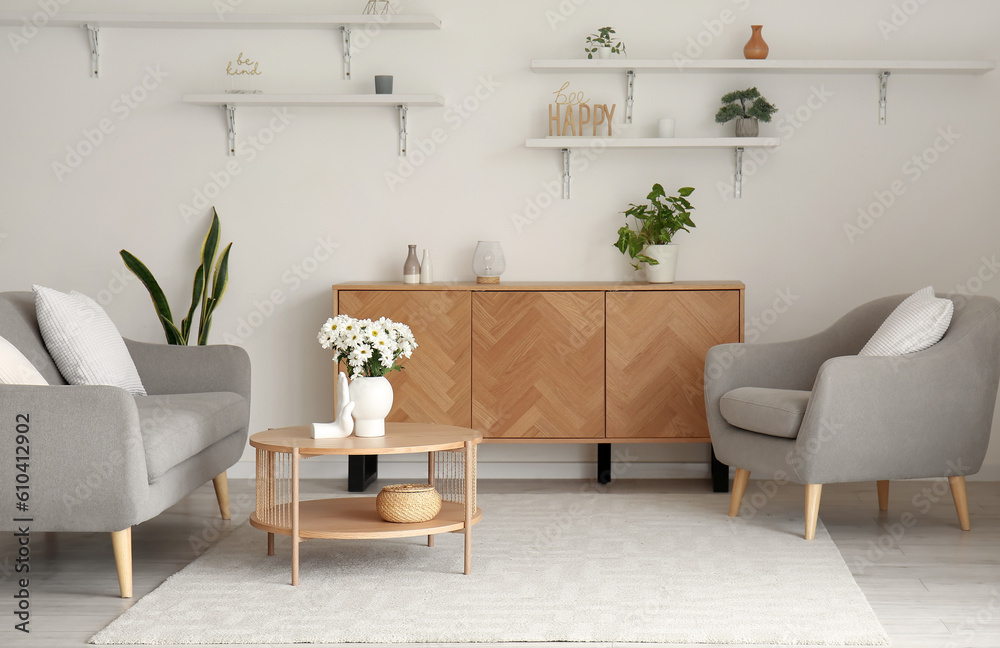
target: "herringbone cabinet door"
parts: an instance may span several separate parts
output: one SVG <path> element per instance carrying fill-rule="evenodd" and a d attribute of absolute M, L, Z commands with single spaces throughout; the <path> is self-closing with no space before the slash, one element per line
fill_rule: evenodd
<path fill-rule="evenodd" d="M 708 349 L 717 344 L 740 341 L 740 295 L 738 290 L 706 291 L 684 290 L 678 291 L 607 292 L 607 437 L 612 438 L 708 438 L 703 391 L 704 362 Z"/>
<path fill-rule="evenodd" d="M 473 295 L 473 427 L 491 438 L 591 438 L 604 437 L 604 292 L 480 292 Z"/>
<path fill-rule="evenodd" d="M 471 294 L 466 291 L 339 291 L 339 312 L 358 318 L 377 319 L 382 316 L 409 325 L 418 345 L 411 358 L 401 360 L 402 371 L 391 373 L 387 376 L 393 387 L 394 397 L 393 407 L 387 421 L 431 423 L 471 427 Z"/>

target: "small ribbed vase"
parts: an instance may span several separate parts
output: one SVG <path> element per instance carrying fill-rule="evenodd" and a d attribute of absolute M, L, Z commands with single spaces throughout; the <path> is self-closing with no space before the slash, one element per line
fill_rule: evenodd
<path fill-rule="evenodd" d="M 767 44 L 764 40 L 761 33 L 762 25 L 752 25 L 752 34 L 750 39 L 744 47 L 744 54 L 746 59 L 766 59 L 769 52 L 769 48 Z"/>

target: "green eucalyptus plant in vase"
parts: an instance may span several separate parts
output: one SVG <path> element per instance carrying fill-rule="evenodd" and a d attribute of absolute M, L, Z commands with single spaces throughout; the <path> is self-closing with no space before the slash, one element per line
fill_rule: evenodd
<path fill-rule="evenodd" d="M 774 105 L 768 102 L 760 93 L 757 88 L 752 88 L 731 92 L 721 98 L 723 105 L 716 114 L 715 121 L 720 125 L 736 119 L 736 137 L 757 137 L 759 133 L 759 122 L 769 123 L 777 109 Z"/>
<path fill-rule="evenodd" d="M 200 306 L 200 319 L 196 337 L 198 346 L 207 344 L 214 311 L 224 295 L 228 284 L 228 273 L 229 257 L 232 243 L 226 246 L 221 256 L 215 261 L 221 232 L 220 218 L 213 207 L 213 221 L 201 247 L 201 264 L 196 270 L 193 285 L 191 306 L 179 327 L 175 324 L 168 301 L 157 281 L 146 265 L 128 251 L 121 250 L 120 255 L 128 269 L 139 278 L 149 292 L 158 318 L 166 336 L 167 343 L 173 345 L 187 345 L 190 339 L 195 310 Z"/>
<path fill-rule="evenodd" d="M 596 53 L 600 59 L 609 59 L 612 54 L 626 54 L 626 45 L 614 38 L 615 30 L 611 27 L 604 27 L 599 29 L 597 33 L 592 34 L 587 37 L 585 50 L 587 53 L 587 59 L 593 59 Z"/>
<path fill-rule="evenodd" d="M 694 208 L 687 199 L 695 190 L 690 187 L 679 188 L 676 196 L 668 196 L 660 183 L 656 183 L 647 197 L 648 205 L 630 204 L 630 208 L 624 212 L 627 223 L 618 230 L 618 240 L 615 246 L 634 261 L 633 266 L 637 270 L 640 264 L 645 264 L 647 280 L 651 283 L 670 283 L 674 281 L 677 261 L 678 245 L 672 242 L 674 235 L 681 231 L 688 231 L 695 226 L 690 215 Z M 635 229 L 629 224 L 628 217 L 633 217 L 635 224 Z"/>

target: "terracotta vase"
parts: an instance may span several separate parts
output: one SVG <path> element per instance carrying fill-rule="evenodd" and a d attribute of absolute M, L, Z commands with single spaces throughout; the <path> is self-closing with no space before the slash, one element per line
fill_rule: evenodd
<path fill-rule="evenodd" d="M 752 25 L 752 36 L 744 48 L 744 54 L 746 59 L 766 59 L 769 51 L 768 46 L 761 35 L 762 25 Z"/>

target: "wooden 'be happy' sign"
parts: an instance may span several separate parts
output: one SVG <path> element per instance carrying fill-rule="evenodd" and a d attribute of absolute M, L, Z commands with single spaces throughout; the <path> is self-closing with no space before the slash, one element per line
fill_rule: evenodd
<path fill-rule="evenodd" d="M 566 92 L 571 82 L 565 82 L 560 89 L 552 93 L 556 96 L 554 103 L 549 105 L 549 136 L 595 136 L 602 135 L 613 136 L 613 120 L 616 104 L 612 104 L 609 110 L 608 104 L 596 104 L 592 106 L 582 92 Z"/>

